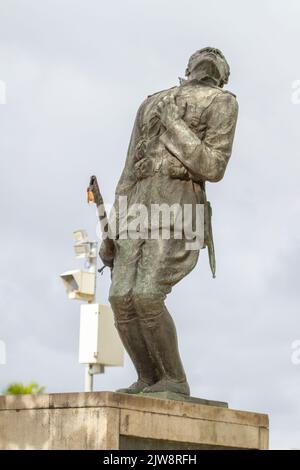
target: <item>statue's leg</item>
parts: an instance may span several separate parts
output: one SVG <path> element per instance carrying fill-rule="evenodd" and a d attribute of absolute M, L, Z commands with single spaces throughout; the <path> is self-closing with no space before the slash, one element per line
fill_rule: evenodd
<path fill-rule="evenodd" d="M 155 300 L 148 297 L 137 296 L 133 299 L 139 312 L 141 329 L 142 333 L 151 354 L 155 359 L 160 371 L 161 378 L 155 384 L 145 387 L 143 391 L 170 391 L 189 395 L 189 386 L 187 382 L 185 373 L 179 353 L 177 335 L 175 325 L 171 316 L 167 310 L 162 300 Z"/>
<path fill-rule="evenodd" d="M 147 386 L 154 384 L 158 379 L 159 375 L 157 374 L 155 364 L 150 354 L 145 340 L 143 336 L 140 323 L 133 309 L 132 316 L 130 315 L 131 307 L 128 301 L 128 296 L 123 297 L 111 296 L 110 300 L 115 316 L 115 324 L 124 347 L 132 361 L 137 372 L 138 380 L 128 387 L 117 390 L 118 392 L 129 393 L 138 393 L 144 389 Z"/>
<path fill-rule="evenodd" d="M 132 361 L 138 374 L 138 380 L 128 387 L 117 390 L 118 392 L 129 393 L 138 393 L 146 387 L 156 382 L 159 378 L 155 363 L 149 352 L 147 345 L 141 331 L 141 326 L 132 301 L 132 289 L 134 285 L 136 277 L 136 268 L 137 262 L 141 248 L 141 242 L 134 240 L 121 240 L 117 242 L 116 256 L 112 276 L 112 281 L 109 299 L 114 313 L 115 325 L 117 329 L 124 347 Z"/>
<path fill-rule="evenodd" d="M 133 302 L 140 321 L 141 329 L 150 353 L 155 359 L 160 371 L 161 377 L 155 384 L 144 388 L 143 392 L 150 392 L 169 391 L 186 395 L 191 394 L 179 353 L 176 329 L 172 318 L 165 306 L 164 301 L 166 294 L 170 292 L 172 287 L 176 283 L 192 270 L 198 260 L 199 251 L 185 251 L 185 240 L 149 240 L 142 246 L 142 255 L 138 264 L 137 279 L 132 295 Z"/>

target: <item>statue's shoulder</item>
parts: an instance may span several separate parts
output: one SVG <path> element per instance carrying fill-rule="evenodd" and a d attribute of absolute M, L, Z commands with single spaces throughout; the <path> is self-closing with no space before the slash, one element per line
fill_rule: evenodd
<path fill-rule="evenodd" d="M 211 105 L 219 110 L 226 109 L 227 114 L 228 113 L 233 113 L 233 115 L 237 115 L 238 113 L 239 106 L 236 95 L 230 91 L 225 89 L 225 90 L 222 88 L 216 87 L 214 87 L 219 89 L 214 89 L 215 93 L 211 100 L 210 99 L 210 103 L 209 107 Z"/>
<path fill-rule="evenodd" d="M 174 90 L 179 87 L 177 86 L 176 86 L 166 89 L 161 90 L 151 94 L 147 95 L 147 99 L 149 98 L 153 98 L 151 97 L 156 96 L 160 94 L 165 94 L 171 90 Z"/>
<path fill-rule="evenodd" d="M 227 106 L 234 107 L 236 106 L 236 98 L 234 94 L 220 87 L 209 84 L 201 83 L 188 85 L 190 84 L 186 83 L 181 89 L 180 95 L 181 99 L 186 100 L 190 104 L 196 107 L 198 113 L 202 113 L 206 109 L 210 107 L 211 105 L 222 108 Z"/>
<path fill-rule="evenodd" d="M 217 101 L 228 102 L 236 102 L 236 95 L 228 90 L 215 85 L 203 83 L 198 83 L 189 85 L 186 81 L 182 86 L 182 96 L 190 96 L 191 99 L 201 102 L 204 107 L 209 106 L 213 102 Z"/>
<path fill-rule="evenodd" d="M 216 86 L 212 86 L 213 89 L 216 90 L 216 94 L 221 95 L 230 95 L 236 99 L 237 98 L 235 94 L 229 90 Z"/>
<path fill-rule="evenodd" d="M 237 96 L 232 92 L 226 89 L 224 89 L 220 87 L 215 86 L 211 89 L 213 90 L 211 97 L 211 99 L 210 104 L 215 103 L 219 103 L 219 106 L 224 106 L 229 107 L 234 109 L 238 109 L 238 105 Z"/>
<path fill-rule="evenodd" d="M 220 89 L 220 94 L 227 95 L 229 95 L 236 99 L 237 99 L 236 93 L 235 95 L 232 91 L 218 87 L 216 87 L 219 91 Z"/>
<path fill-rule="evenodd" d="M 144 99 L 140 105 L 138 109 L 137 116 L 138 119 L 143 119 L 143 117 L 153 105 L 154 104 L 161 98 L 165 96 L 170 90 L 174 90 L 179 87 L 175 86 L 170 88 L 158 91 L 154 93 L 147 95 Z"/>

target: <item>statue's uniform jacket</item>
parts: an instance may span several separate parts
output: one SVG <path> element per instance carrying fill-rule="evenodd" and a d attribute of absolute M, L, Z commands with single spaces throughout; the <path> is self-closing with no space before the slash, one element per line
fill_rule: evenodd
<path fill-rule="evenodd" d="M 127 196 L 128 207 L 134 204 L 143 204 L 150 209 L 150 204 L 198 204 L 204 201 L 200 182 L 216 182 L 222 179 L 231 154 L 238 112 L 238 105 L 235 95 L 223 89 L 196 82 L 185 82 L 183 85 L 159 92 L 148 97 L 139 108 L 132 133 L 124 169 L 116 189 L 116 210 L 119 196 Z M 127 240 L 117 239 L 112 281 L 110 292 L 110 299 L 118 319 L 126 321 L 137 315 L 155 316 L 155 308 L 146 308 L 150 299 L 156 299 L 160 303 L 175 284 L 193 269 L 197 262 L 200 250 L 186 250 L 185 240 L 151 240 Z M 167 128 L 161 123 L 156 111 L 158 103 L 169 94 L 175 95 L 175 101 L 180 111 L 181 118 L 174 121 Z"/>

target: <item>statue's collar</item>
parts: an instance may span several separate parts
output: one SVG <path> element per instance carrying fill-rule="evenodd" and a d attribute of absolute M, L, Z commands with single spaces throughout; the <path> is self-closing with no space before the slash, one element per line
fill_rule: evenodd
<path fill-rule="evenodd" d="M 208 79 L 199 80 L 197 79 L 189 80 L 179 77 L 179 80 L 180 86 L 188 86 L 186 85 L 193 86 L 198 85 L 211 87 L 215 88 L 219 88 L 214 82 L 213 80 L 206 80 Z"/>

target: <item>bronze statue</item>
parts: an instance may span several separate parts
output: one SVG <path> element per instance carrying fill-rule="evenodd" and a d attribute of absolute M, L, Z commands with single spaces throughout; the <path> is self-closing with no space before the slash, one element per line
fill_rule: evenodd
<path fill-rule="evenodd" d="M 119 196 L 127 197 L 129 207 L 135 204 L 142 204 L 148 208 L 153 204 L 187 204 L 194 205 L 206 203 L 205 182 L 217 182 L 222 179 L 231 154 L 238 112 L 236 96 L 222 88 L 228 81 L 230 70 L 224 55 L 218 49 L 204 48 L 194 53 L 189 59 L 185 80 L 181 80 L 180 85 L 148 96 L 138 110 L 130 142 L 125 166 L 116 190 L 116 208 Z M 112 279 L 109 298 L 115 317 L 115 324 L 124 345 L 138 373 L 138 380 L 128 387 L 117 391 L 127 393 L 174 392 L 186 396 L 190 394 L 189 387 L 178 349 L 176 329 L 171 316 L 166 308 L 164 300 L 173 287 L 196 266 L 200 249 L 186 249 L 186 239 L 178 239 L 172 236 L 168 239 L 131 238 L 120 236 L 120 231 L 115 240 L 108 238 L 103 240 L 100 250 L 100 257 L 104 263 L 112 268 Z M 211 248 L 211 239 L 205 242 Z"/>

